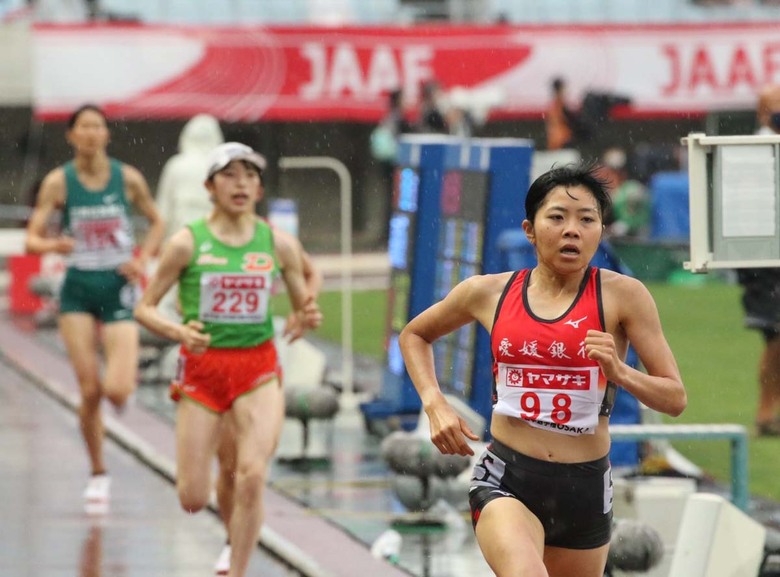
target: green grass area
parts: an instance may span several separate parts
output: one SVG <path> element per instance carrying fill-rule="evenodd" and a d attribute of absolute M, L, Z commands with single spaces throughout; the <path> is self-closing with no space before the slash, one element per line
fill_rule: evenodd
<path fill-rule="evenodd" d="M 682 416 L 669 422 L 692 423 L 734 423 L 746 425 L 752 433 L 758 391 L 756 366 L 764 344 L 759 332 L 744 329 L 739 286 L 714 282 L 695 285 L 665 284 L 647 284 L 656 300 L 665 332 L 677 359 L 688 392 L 689 404 Z M 353 294 L 354 352 L 382 359 L 384 355 L 384 337 L 386 318 L 386 293 L 382 291 L 366 291 Z M 751 439 L 749 443 L 750 459 L 750 487 L 751 493 L 780 501 L 780 486 L 776 481 L 778 472 L 777 453 L 780 448 L 780 439 Z M 728 483 L 730 478 L 730 448 L 727 441 L 697 441 L 675 444 L 676 448 L 693 462 L 721 481 Z M 337 342 L 341 340 L 341 297 L 339 293 L 324 293 L 319 300 L 326 319 L 317 333 L 319 337 Z"/>
<path fill-rule="evenodd" d="M 675 422 L 688 423 L 735 423 L 745 425 L 752 434 L 758 395 L 757 371 L 764 340 L 758 332 L 744 328 L 740 286 L 715 283 L 693 287 L 661 284 L 648 285 L 656 300 L 666 335 L 678 361 L 688 395 L 688 408 Z M 780 487 L 777 483 L 777 453 L 780 448 L 780 438 L 751 438 L 749 442 L 750 476 L 750 493 L 780 501 Z M 730 467 L 730 450 L 727 441 L 697 441 L 688 443 L 676 443 L 675 447 L 692 461 L 720 480 L 728 482 Z"/>
<path fill-rule="evenodd" d="M 366 355 L 378 359 L 384 359 L 384 340 L 386 327 L 387 293 L 383 290 L 354 292 L 352 296 L 353 349 L 356 354 Z M 320 295 L 318 301 L 324 317 L 322 326 L 314 333 L 317 337 L 337 343 L 341 343 L 342 309 L 342 297 L 340 292 L 325 292 Z M 285 295 L 277 295 L 271 305 L 276 314 L 285 314 L 289 309 L 289 304 Z"/>
<path fill-rule="evenodd" d="M 387 292 L 382 290 L 378 291 L 353 292 L 353 319 L 353 345 L 355 354 L 363 354 L 378 359 L 384 359 L 385 351 L 385 345 L 384 341 L 387 321 Z M 340 293 L 324 293 L 320 298 L 319 302 L 324 314 L 323 324 L 316 334 L 322 338 L 338 342 L 341 338 L 341 326 L 342 302 Z"/>

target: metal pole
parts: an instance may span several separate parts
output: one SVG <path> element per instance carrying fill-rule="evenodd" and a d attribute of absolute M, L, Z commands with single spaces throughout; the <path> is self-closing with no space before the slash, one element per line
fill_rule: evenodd
<path fill-rule="evenodd" d="M 352 252 L 352 189 L 350 173 L 343 163 L 333 157 L 281 157 L 278 162 L 279 166 L 282 170 L 291 169 L 330 169 L 337 173 L 340 182 L 341 228 L 341 279 L 342 325 L 342 389 L 344 404 L 355 403 L 353 372 L 352 274 L 350 264 Z"/>
<path fill-rule="evenodd" d="M 749 513 L 750 500 L 749 485 L 749 470 L 748 459 L 747 434 L 734 437 L 731 441 L 731 465 L 732 499 L 733 503 L 743 511 Z"/>

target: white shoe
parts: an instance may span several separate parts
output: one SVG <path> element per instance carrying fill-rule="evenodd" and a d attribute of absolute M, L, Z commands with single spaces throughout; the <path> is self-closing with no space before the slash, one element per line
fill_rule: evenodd
<path fill-rule="evenodd" d="M 87 503 L 96 504 L 107 504 L 110 499 L 110 486 L 111 480 L 109 476 L 104 474 L 90 476 L 91 477 L 83 494 L 83 497 Z"/>
<path fill-rule="evenodd" d="M 230 569 L 231 551 L 231 545 L 225 545 L 222 550 L 215 564 L 214 569 L 215 575 L 227 575 Z"/>

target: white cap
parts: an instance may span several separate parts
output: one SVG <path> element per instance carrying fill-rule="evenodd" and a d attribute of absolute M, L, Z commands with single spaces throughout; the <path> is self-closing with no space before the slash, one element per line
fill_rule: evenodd
<path fill-rule="evenodd" d="M 209 153 L 207 179 L 212 177 L 216 173 L 222 170 L 231 162 L 235 160 L 243 160 L 251 163 L 258 168 L 261 172 L 265 170 L 267 163 L 265 157 L 255 151 L 250 147 L 241 143 L 235 142 L 226 142 L 216 147 Z"/>

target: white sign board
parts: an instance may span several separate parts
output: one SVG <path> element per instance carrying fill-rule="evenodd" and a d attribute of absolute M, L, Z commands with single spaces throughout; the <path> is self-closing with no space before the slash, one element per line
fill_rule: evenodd
<path fill-rule="evenodd" d="M 780 267 L 780 135 L 732 136 L 707 136 L 696 132 L 683 139 L 689 153 L 690 205 L 690 261 L 685 263 L 685 268 L 695 273 L 703 273 L 716 268 L 731 268 Z"/>

